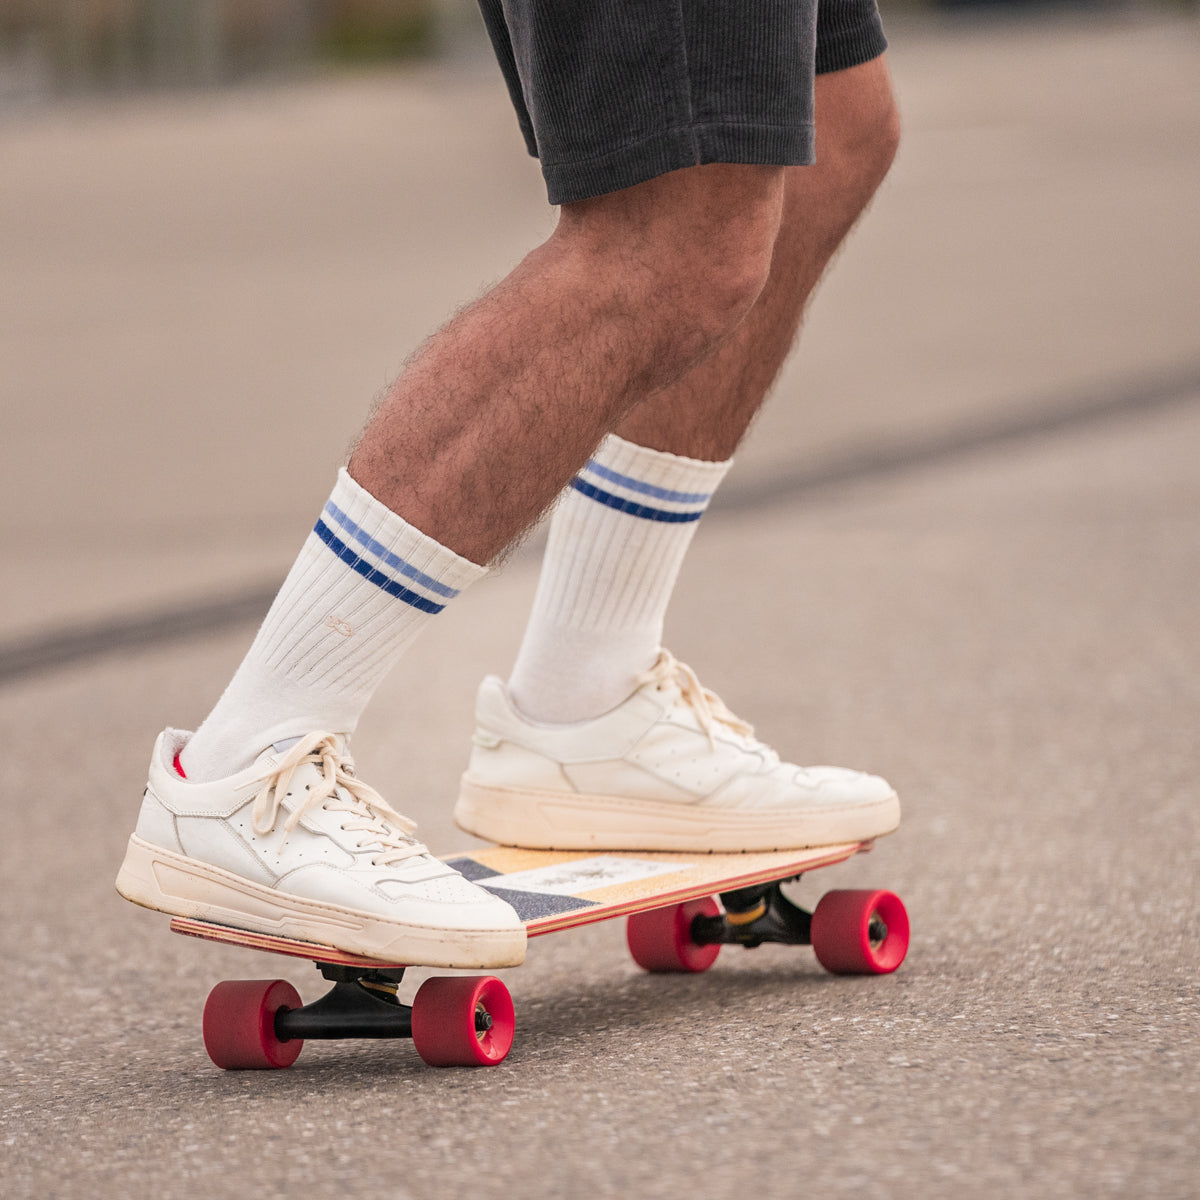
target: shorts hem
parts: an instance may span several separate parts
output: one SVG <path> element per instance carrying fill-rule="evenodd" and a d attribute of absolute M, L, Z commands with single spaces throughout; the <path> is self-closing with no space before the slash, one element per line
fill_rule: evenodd
<path fill-rule="evenodd" d="M 877 58 L 887 50 L 888 44 L 877 16 L 874 20 L 857 27 L 837 32 L 823 31 L 818 40 L 815 63 L 815 73 L 819 75 L 832 73 L 862 65 Z"/>
<path fill-rule="evenodd" d="M 679 169 L 716 162 L 755 165 L 811 165 L 815 160 L 815 138 L 813 125 L 777 126 L 724 122 L 666 131 L 619 149 L 584 158 L 541 164 L 551 205 L 568 204 L 621 190 Z"/>

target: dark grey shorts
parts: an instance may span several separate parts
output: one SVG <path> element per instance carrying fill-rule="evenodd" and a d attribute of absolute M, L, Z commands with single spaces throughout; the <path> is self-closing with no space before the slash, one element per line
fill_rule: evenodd
<path fill-rule="evenodd" d="M 814 161 L 813 76 L 871 61 L 887 48 L 875 0 L 478 0 L 530 152 L 540 159 L 551 204 L 569 203 L 624 188 L 675 169 L 711 162 L 795 165 Z"/>

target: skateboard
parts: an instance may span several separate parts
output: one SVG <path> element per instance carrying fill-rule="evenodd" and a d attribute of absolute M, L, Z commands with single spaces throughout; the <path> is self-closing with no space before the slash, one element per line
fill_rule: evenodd
<path fill-rule="evenodd" d="M 813 849 L 750 853 L 547 851 L 492 845 L 446 859 L 463 875 L 508 901 L 523 919 L 529 938 L 612 918 L 627 917 L 627 942 L 634 961 L 649 972 L 702 972 L 713 965 L 723 944 L 757 947 L 766 942 L 812 946 L 820 965 L 834 974 L 892 973 L 906 957 L 910 926 L 902 901 L 892 893 L 874 890 L 830 891 L 809 914 L 786 897 L 780 885 L 872 848 L 867 841 Z M 290 1067 L 307 1039 L 411 1037 L 419 1057 L 432 1066 L 486 1066 L 501 1063 L 511 1047 L 515 1026 L 514 1006 L 506 985 L 494 976 L 432 976 L 422 983 L 409 1007 L 397 995 L 406 965 L 377 961 L 314 943 L 178 917 L 170 922 L 176 933 L 310 960 L 333 986 L 322 998 L 305 1005 L 293 985 L 283 980 L 225 981 L 210 992 L 203 1015 L 203 1039 L 212 1062 L 225 1069 Z"/>

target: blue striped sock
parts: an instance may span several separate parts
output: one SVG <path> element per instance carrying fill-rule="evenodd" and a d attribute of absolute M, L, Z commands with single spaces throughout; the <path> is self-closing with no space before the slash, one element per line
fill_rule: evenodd
<path fill-rule="evenodd" d="M 199 781 L 224 777 L 249 764 L 269 744 L 322 729 L 337 733 L 351 733 L 374 690 L 421 629 L 484 570 L 418 531 L 378 501 L 343 471 L 247 654 L 221 699 L 181 754 L 187 777 Z"/>
<path fill-rule="evenodd" d="M 515 703 L 530 718 L 545 722 L 571 722 L 598 716 L 632 694 L 637 676 L 652 665 L 660 647 L 664 617 L 677 575 L 698 522 L 730 464 L 699 461 L 641 447 L 610 434 L 573 481 L 555 509 L 534 607 L 508 687 Z"/>

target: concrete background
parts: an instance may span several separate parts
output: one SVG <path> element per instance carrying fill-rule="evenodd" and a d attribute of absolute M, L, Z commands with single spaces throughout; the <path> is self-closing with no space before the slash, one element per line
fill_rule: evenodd
<path fill-rule="evenodd" d="M 886 980 L 831 979 L 804 950 L 727 951 L 707 976 L 651 979 L 630 964 L 616 922 L 533 943 L 527 966 L 506 975 L 518 1008 L 518 1041 L 503 1067 L 475 1072 L 424 1069 L 408 1044 L 311 1044 L 291 1072 L 224 1075 L 208 1064 L 198 1037 L 202 998 L 219 978 L 279 973 L 316 996 L 308 965 L 191 943 L 111 889 L 157 729 L 199 721 L 249 643 L 254 607 L 287 567 L 368 404 L 427 331 L 516 260 L 551 222 L 492 67 L 480 62 L 214 94 L 67 106 L 0 123 L 0 539 L 0 669 L 2 872 L 6 1001 L 0 1023 L 0 1188 L 8 1196 L 377 1195 L 619 1195 L 1194 1196 L 1198 1174 L 1197 824 L 1200 534 L 1200 28 L 1187 18 L 1112 16 L 894 26 L 892 58 L 908 132 L 895 172 L 813 308 L 806 339 L 695 544 L 670 620 L 670 645 L 790 757 L 870 767 L 895 781 L 906 807 L 903 829 L 866 857 L 801 882 L 800 899 L 859 882 L 892 887 L 907 900 L 915 930 L 909 961 Z M 356 740 L 360 765 L 440 852 L 463 846 L 448 817 L 479 674 L 508 668 L 537 572 L 528 552 L 464 598 L 383 687 Z M 208 612 L 209 632 L 126 643 L 129 629 L 198 629 Z M 220 616 L 230 599 L 251 613 L 238 624 Z M 75 658 L 48 665 L 72 636 Z"/>

